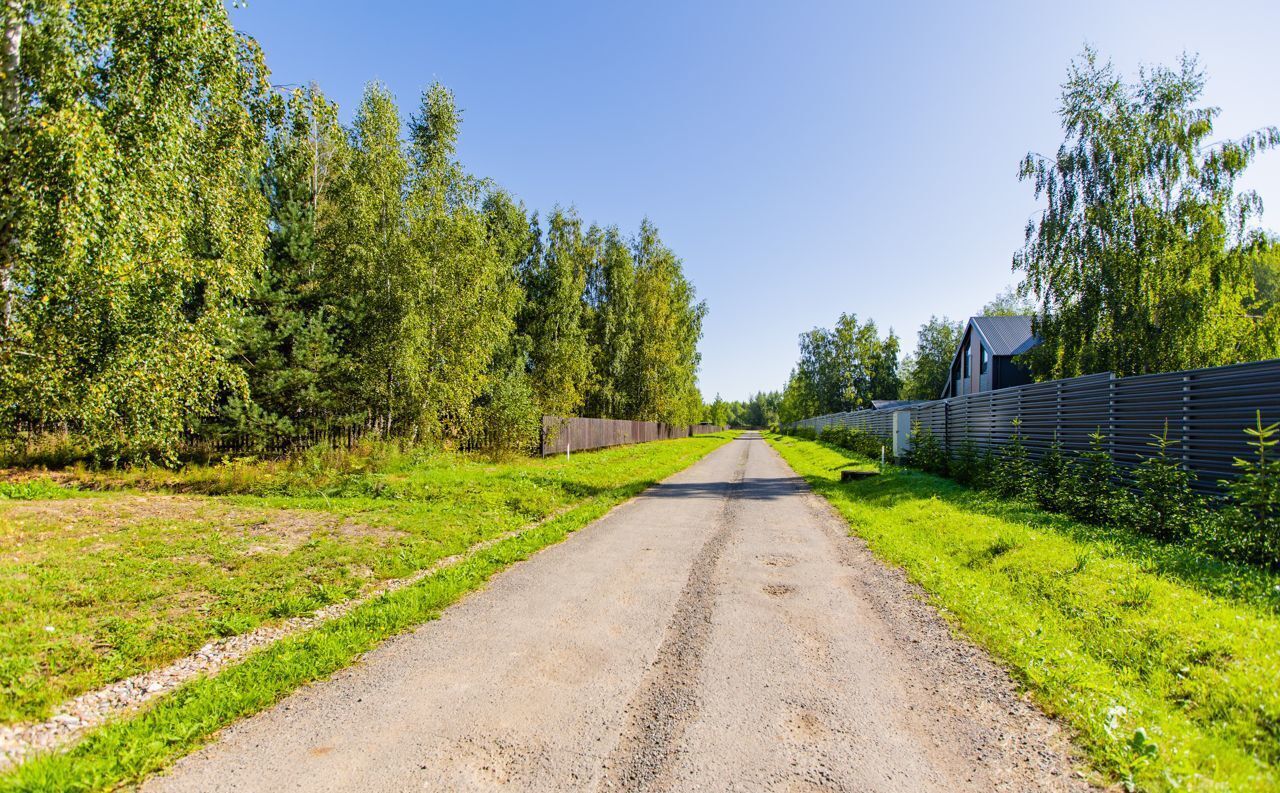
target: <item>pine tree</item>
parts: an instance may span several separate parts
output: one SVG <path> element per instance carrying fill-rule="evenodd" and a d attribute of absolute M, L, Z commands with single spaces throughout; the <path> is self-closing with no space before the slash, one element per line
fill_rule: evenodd
<path fill-rule="evenodd" d="M 222 409 L 223 424 L 237 431 L 248 431 L 260 439 L 327 428 L 363 417 L 349 418 L 356 400 L 345 388 L 349 363 L 343 353 L 344 327 L 330 270 L 324 266 L 318 239 L 317 217 L 329 197 L 326 189 L 334 160 L 347 146 L 336 118 L 337 110 L 314 86 L 295 91 L 279 105 L 268 146 L 269 155 L 262 183 L 271 213 L 265 265 L 254 282 L 246 311 L 237 328 L 232 360 L 244 370 L 249 394 L 230 393 Z"/>

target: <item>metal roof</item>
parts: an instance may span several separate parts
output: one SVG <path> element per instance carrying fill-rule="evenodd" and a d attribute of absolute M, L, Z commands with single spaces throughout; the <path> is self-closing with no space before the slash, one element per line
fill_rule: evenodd
<path fill-rule="evenodd" d="M 1032 318 L 1028 316 L 975 316 L 970 318 L 970 322 L 977 328 L 992 356 L 1009 356 L 1021 354 L 1035 346 L 1038 342 L 1032 331 Z"/>
<path fill-rule="evenodd" d="M 900 408 L 905 406 L 918 404 L 921 400 L 872 400 L 872 409 L 877 410 L 890 410 Z"/>

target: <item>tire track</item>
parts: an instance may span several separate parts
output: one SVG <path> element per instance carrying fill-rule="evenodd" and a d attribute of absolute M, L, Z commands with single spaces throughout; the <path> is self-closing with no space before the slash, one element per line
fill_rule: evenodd
<path fill-rule="evenodd" d="M 745 444 L 733 477 L 725 486 L 722 507 L 716 527 L 695 558 L 656 656 L 637 692 L 627 707 L 628 719 L 619 741 L 604 763 L 602 790 L 648 791 L 665 789 L 672 762 L 680 752 L 680 741 L 686 724 L 697 714 L 700 705 L 699 676 L 712 627 L 711 618 L 715 606 L 718 563 L 734 532 L 735 495 L 742 484 L 752 444 Z"/>

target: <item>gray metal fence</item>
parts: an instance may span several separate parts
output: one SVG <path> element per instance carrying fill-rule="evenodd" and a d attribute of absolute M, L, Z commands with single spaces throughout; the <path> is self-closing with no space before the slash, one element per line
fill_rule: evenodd
<path fill-rule="evenodd" d="M 578 451 L 659 440 L 682 438 L 722 431 L 724 427 L 710 424 L 680 425 L 652 422 L 590 418 L 543 416 L 540 451 L 543 456 L 571 451 Z"/>
<path fill-rule="evenodd" d="M 819 433 L 828 426 L 851 426 L 888 439 L 891 433 L 893 412 L 906 411 L 950 451 L 967 442 L 982 450 L 993 450 L 1008 442 L 1014 419 L 1021 419 L 1020 432 L 1032 456 L 1045 452 L 1056 439 L 1065 450 L 1079 451 L 1088 448 L 1090 434 L 1100 430 L 1117 465 L 1127 469 L 1136 466 L 1144 456 L 1153 453 L 1151 438 L 1168 430 L 1173 455 L 1198 476 L 1197 488 L 1206 493 L 1218 491 L 1219 480 L 1233 477 L 1232 460 L 1254 455 L 1243 429 L 1254 424 L 1257 411 L 1261 411 L 1264 423 L 1280 422 L 1280 358 L 1230 366 L 1119 378 L 1111 372 L 1040 383 L 881 410 L 867 410 L 826 415 L 796 422 L 790 427 L 812 427 Z"/>

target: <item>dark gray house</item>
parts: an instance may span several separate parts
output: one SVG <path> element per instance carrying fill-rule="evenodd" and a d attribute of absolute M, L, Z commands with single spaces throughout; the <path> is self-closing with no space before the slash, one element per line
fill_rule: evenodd
<path fill-rule="evenodd" d="M 1040 341 L 1032 334 L 1032 318 L 1028 316 L 976 316 L 969 319 L 952 361 L 950 376 L 940 398 L 945 398 L 1000 389 L 1030 383 L 1031 377 L 1028 368 L 1014 362 L 1013 358 L 1033 348 Z"/>

